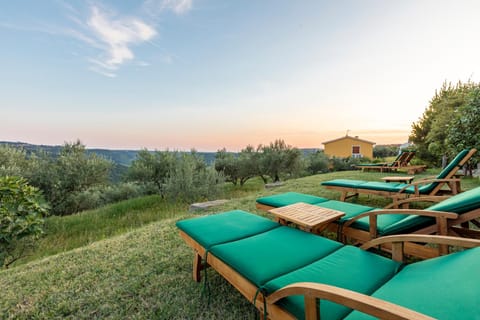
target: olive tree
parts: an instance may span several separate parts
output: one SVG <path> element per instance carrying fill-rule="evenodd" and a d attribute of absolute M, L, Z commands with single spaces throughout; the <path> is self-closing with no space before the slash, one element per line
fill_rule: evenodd
<path fill-rule="evenodd" d="M 282 140 L 277 140 L 266 146 L 259 146 L 258 150 L 261 150 L 260 163 L 260 175 L 266 184 L 267 180 L 265 176 L 269 176 L 274 182 L 279 182 L 282 175 L 289 176 L 294 176 L 302 170 L 301 165 L 301 151 L 288 145 Z"/>
<path fill-rule="evenodd" d="M 24 178 L 18 177 L 4 176 L 0 178 L 0 266 L 7 267 L 23 255 L 20 240 L 26 240 L 26 238 L 34 238 L 40 236 L 43 231 L 44 218 L 47 214 L 47 207 L 42 200 L 40 191 L 36 188 L 30 186 Z"/>
<path fill-rule="evenodd" d="M 447 130 L 447 145 L 452 154 L 456 154 L 463 149 L 468 148 L 475 148 L 480 149 L 480 88 L 476 88 L 470 92 L 465 104 L 456 109 Z M 468 170 L 470 175 L 472 175 L 472 166 L 468 166 Z M 478 158 L 479 157 L 472 159 L 477 162 Z"/>
<path fill-rule="evenodd" d="M 455 85 L 444 83 L 439 91 L 436 92 L 422 116 L 417 122 L 412 124 L 412 129 L 409 139 L 416 145 L 416 156 L 430 164 L 436 165 L 440 165 L 442 157 L 449 153 L 447 142 L 447 132 L 456 111 L 460 107 L 465 104 L 470 93 L 474 88 L 478 88 L 479 85 L 469 81 L 465 84 L 460 82 Z"/>

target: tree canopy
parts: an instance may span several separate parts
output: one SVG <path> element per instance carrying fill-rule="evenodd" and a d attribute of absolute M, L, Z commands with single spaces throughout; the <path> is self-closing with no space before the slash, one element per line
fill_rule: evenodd
<path fill-rule="evenodd" d="M 417 152 L 417 157 L 425 161 L 431 165 L 441 166 L 443 156 L 452 159 L 461 149 L 478 147 L 480 140 L 475 140 L 479 133 L 476 101 L 480 84 L 469 81 L 465 83 L 459 82 L 455 85 L 445 82 L 439 90 L 435 94 L 422 116 L 417 122 L 412 124 L 412 129 L 409 140 L 415 144 Z"/>

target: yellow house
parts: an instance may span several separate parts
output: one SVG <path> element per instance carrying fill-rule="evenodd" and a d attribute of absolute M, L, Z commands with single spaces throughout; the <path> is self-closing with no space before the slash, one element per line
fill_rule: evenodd
<path fill-rule="evenodd" d="M 366 140 L 360 139 L 356 136 L 354 137 L 346 135 L 346 136 L 336 139 L 324 142 L 323 143 L 325 147 L 323 152 L 327 155 L 331 157 L 339 157 L 343 158 L 352 157 L 366 157 L 372 159 L 373 157 L 373 147 L 375 143 Z"/>

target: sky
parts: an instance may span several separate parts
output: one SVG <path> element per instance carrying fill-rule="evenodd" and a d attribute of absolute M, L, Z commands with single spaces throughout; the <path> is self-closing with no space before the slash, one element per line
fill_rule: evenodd
<path fill-rule="evenodd" d="M 236 152 L 249 145 L 267 144 L 279 138 L 298 148 L 323 148 L 322 143 L 348 134 L 381 144 L 406 143 L 413 122 L 418 121 L 431 99 L 444 82 L 480 81 L 480 18 L 480 1 L 452 0 L 409 0 L 395 1 L 373 0 L 304 0 L 300 1 L 278 0 L 247 1 L 243 0 L 123 0 L 71 0 L 0 0 L 0 118 L 0 141 L 18 141 L 36 144 L 59 145 L 79 139 L 89 148 L 179 150 L 215 151 L 222 148 Z"/>

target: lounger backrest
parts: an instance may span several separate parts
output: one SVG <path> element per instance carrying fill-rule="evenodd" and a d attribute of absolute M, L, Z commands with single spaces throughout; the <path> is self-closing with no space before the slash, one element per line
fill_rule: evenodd
<path fill-rule="evenodd" d="M 451 212 L 459 214 L 463 214 L 476 209 L 480 209 L 480 187 L 478 187 L 453 196 L 439 203 L 433 205 L 427 208 L 429 210 Z M 430 217 L 419 216 L 415 215 L 410 215 L 399 221 L 392 224 L 388 225 L 381 229 L 382 235 L 403 233 L 407 233 L 413 230 L 422 228 L 430 223 L 435 223 L 434 219 Z"/>
<path fill-rule="evenodd" d="M 401 162 L 400 161 L 408 154 L 404 151 L 402 152 L 398 155 L 397 156 L 392 162 L 393 163 L 388 164 L 389 167 L 395 166 L 399 166 L 397 165 Z"/>
<path fill-rule="evenodd" d="M 400 166 L 405 166 L 409 165 L 410 161 L 412 160 L 415 155 L 415 151 L 409 151 L 408 153 L 407 151 L 407 156 L 404 158 L 402 162 L 400 162 Z"/>
<path fill-rule="evenodd" d="M 428 207 L 428 210 L 440 211 L 453 212 L 459 214 L 465 213 L 480 208 L 480 187 L 478 187 L 453 196 L 443 201 Z"/>
<path fill-rule="evenodd" d="M 471 156 L 464 160 L 465 157 L 469 154 L 470 150 L 471 149 L 464 149 L 440 172 L 437 176 L 438 179 L 441 179 L 448 178 L 454 175 L 462 165 L 466 164 L 465 163 Z M 458 168 L 455 170 L 456 166 Z"/>
<path fill-rule="evenodd" d="M 456 173 L 470 158 L 476 151 L 476 149 L 465 149 L 458 153 L 457 155 L 436 177 L 436 179 L 448 179 L 453 177 Z M 440 182 L 434 182 L 420 187 L 420 194 L 428 194 L 436 188 L 441 188 Z"/>

